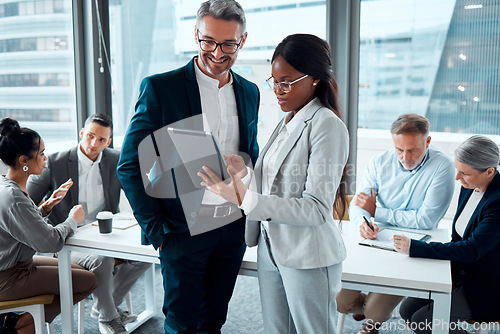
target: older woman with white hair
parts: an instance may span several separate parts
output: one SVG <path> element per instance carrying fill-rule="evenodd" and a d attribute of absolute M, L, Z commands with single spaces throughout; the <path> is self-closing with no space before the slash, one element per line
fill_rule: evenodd
<path fill-rule="evenodd" d="M 451 322 L 474 319 L 479 322 L 492 322 L 500 320 L 500 309 L 497 304 L 500 299 L 500 177 L 497 169 L 500 157 L 499 148 L 493 141 L 483 136 L 472 136 L 459 146 L 455 152 L 456 179 L 462 183 L 456 214 L 452 226 L 452 240 L 446 243 L 432 242 L 428 243 L 410 239 L 401 235 L 394 237 L 394 246 L 397 251 L 413 257 L 418 257 L 450 260 L 452 269 L 452 284 Z M 427 299 L 407 298 L 401 306 L 400 311 L 402 318 L 411 323 L 416 333 L 431 333 L 424 324 L 432 322 L 432 301 Z M 459 328 L 450 328 L 452 332 L 460 332 Z"/>

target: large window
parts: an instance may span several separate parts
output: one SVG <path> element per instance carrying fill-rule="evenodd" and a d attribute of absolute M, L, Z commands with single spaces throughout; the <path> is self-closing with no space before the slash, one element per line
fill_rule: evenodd
<path fill-rule="evenodd" d="M 0 5 L 0 18 L 3 17 L 30 15 L 48 14 L 55 13 L 65 13 L 67 5 L 65 4 L 66 0 L 36 0 L 32 1 L 11 1 Z"/>
<path fill-rule="evenodd" d="M 150 0 L 146 1 L 134 0 L 123 1 L 117 0 L 110 0 L 110 26 L 113 105 L 113 117 L 115 125 L 115 143 L 118 136 L 123 135 L 134 112 L 134 108 L 138 95 L 140 82 L 145 76 L 174 69 L 184 65 L 198 52 L 194 31 L 196 13 L 201 2 L 197 0 Z M 259 142 L 265 141 L 281 116 L 274 95 L 264 82 L 270 75 L 270 65 L 269 61 L 276 46 L 286 35 L 293 33 L 312 33 L 323 38 L 326 36 L 326 1 L 241 0 L 240 3 L 246 11 L 248 38 L 243 49 L 239 52 L 238 61 L 232 69 L 258 85 L 261 92 L 261 120 L 259 126 Z"/>
<path fill-rule="evenodd" d="M 20 38 L 6 39 L 0 40 L 0 53 L 11 52 L 38 51 L 68 50 L 68 36 L 52 36 L 50 37 L 36 37 Z"/>
<path fill-rule="evenodd" d="M 477 1 L 453 0 L 387 0 L 361 1 L 359 127 L 373 129 L 388 129 L 392 121 L 400 114 L 411 112 L 426 116 L 431 121 L 431 131 L 463 133 L 500 134 L 500 80 L 498 68 L 498 55 L 500 51 L 500 0 Z"/>
<path fill-rule="evenodd" d="M 50 86 L 55 87 L 68 86 L 70 85 L 68 73 L 27 73 L 23 74 L 6 74 L 0 75 L 0 87 L 29 87 Z"/>
<path fill-rule="evenodd" d="M 500 0 L 361 0 L 359 87 L 359 104 L 357 142 L 357 174 L 360 179 L 370 158 L 375 154 L 393 148 L 393 143 L 389 131 L 390 124 L 402 113 L 415 113 L 426 116 L 431 124 L 431 144 L 453 157 L 455 148 L 472 134 L 486 134 L 500 145 L 500 79 L 498 65 L 500 50 Z M 453 199 L 446 217 L 451 218 L 455 211 L 457 200 Z M 461 185 L 457 183 L 456 196 Z"/>
<path fill-rule="evenodd" d="M 73 53 L 73 42 L 71 0 L 38 0 L 36 1 L 11 1 L 0 4 L 0 117 L 10 117 L 18 120 L 22 126 L 29 127 L 39 132 L 45 142 L 77 141 Z M 58 147 L 47 145 L 47 151 L 57 151 Z"/>

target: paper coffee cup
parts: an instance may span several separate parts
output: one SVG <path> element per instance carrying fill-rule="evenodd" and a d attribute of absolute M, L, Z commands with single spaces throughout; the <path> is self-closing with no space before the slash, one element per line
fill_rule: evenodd
<path fill-rule="evenodd" d="M 98 213 L 96 217 L 98 221 L 98 224 L 100 233 L 104 234 L 111 233 L 112 231 L 113 213 L 108 211 L 102 211 Z"/>

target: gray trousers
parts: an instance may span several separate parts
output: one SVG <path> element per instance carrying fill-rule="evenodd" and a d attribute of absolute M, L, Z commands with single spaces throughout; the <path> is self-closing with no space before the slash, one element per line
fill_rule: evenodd
<path fill-rule="evenodd" d="M 115 259 L 113 258 L 91 254 L 87 254 L 76 252 L 71 252 L 71 261 L 85 268 L 94 273 L 97 277 L 98 285 L 92 294 L 95 302 L 95 307 L 99 313 L 99 321 L 109 321 L 118 317 L 117 307 L 122 303 L 125 297 L 137 280 L 152 264 L 136 261 L 126 261 L 115 267 Z"/>
<path fill-rule="evenodd" d="M 332 334 L 336 333 L 337 314 L 335 296 L 340 291 L 342 267 L 341 263 L 327 267 L 308 269 L 298 269 L 284 267 L 274 261 L 272 250 L 263 233 L 260 234 L 257 256 L 258 274 L 263 317 L 264 329 L 265 334 L 308 334 L 313 333 Z"/>

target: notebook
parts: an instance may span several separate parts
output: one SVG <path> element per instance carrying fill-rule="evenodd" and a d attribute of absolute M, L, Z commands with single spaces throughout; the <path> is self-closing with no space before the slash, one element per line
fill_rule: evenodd
<path fill-rule="evenodd" d="M 383 249 L 388 250 L 395 251 L 393 246 L 392 235 L 404 235 L 411 239 L 423 241 L 428 240 L 431 236 L 427 234 L 419 232 L 415 232 L 406 230 L 402 230 L 386 227 L 381 229 L 380 229 L 375 240 L 367 239 L 362 240 L 359 244 L 360 245 Z"/>

